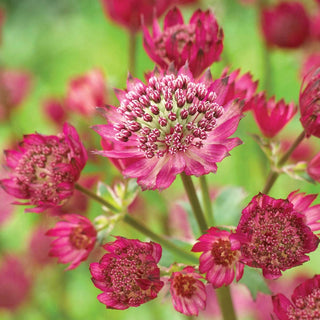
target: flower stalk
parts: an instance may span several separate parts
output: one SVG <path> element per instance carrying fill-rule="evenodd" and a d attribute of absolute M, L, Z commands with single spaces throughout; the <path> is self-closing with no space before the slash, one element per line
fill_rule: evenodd
<path fill-rule="evenodd" d="M 207 181 L 206 176 L 202 175 L 204 176 L 200 176 L 199 181 L 200 179 L 200 185 L 204 210 L 205 215 L 210 225 L 214 225 L 214 219 L 211 201 L 209 191 L 208 185 Z"/>

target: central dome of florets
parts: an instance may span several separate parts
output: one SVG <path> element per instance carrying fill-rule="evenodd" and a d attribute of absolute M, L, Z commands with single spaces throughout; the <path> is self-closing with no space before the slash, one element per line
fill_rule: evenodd
<path fill-rule="evenodd" d="M 139 150 L 144 151 L 146 158 L 161 157 L 167 154 L 174 154 L 178 152 L 184 152 L 191 146 L 201 148 L 208 135 L 216 126 L 216 121 L 223 113 L 223 107 L 216 102 L 217 95 L 212 91 L 203 83 L 196 83 L 188 76 L 183 74 L 176 76 L 173 73 L 159 78 L 153 76 L 149 78 L 147 86 L 140 82 L 135 84 L 131 90 L 127 92 L 118 109 L 124 120 L 115 124 L 114 127 L 117 132 L 116 139 L 123 142 L 133 139 L 137 141 Z"/>

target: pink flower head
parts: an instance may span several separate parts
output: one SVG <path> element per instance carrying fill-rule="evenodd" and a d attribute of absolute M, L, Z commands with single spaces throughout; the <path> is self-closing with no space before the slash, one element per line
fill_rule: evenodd
<path fill-rule="evenodd" d="M 157 265 L 161 257 L 162 249 L 159 244 L 152 242 L 142 242 L 138 240 L 116 237 L 116 241 L 108 243 L 103 247 L 108 251 L 102 258 L 99 263 L 94 263 L 90 264 L 90 271 L 92 275 L 92 281 L 97 288 L 104 291 L 96 298 L 108 308 L 123 310 L 132 307 L 137 307 L 157 297 L 157 295 L 164 283 L 160 279 L 160 270 Z"/>
<path fill-rule="evenodd" d="M 309 35 L 309 19 L 303 6 L 300 2 L 295 1 L 291 2 L 280 2 L 278 5 L 262 10 L 261 17 L 262 30 L 268 45 L 273 45 L 284 48 L 296 48 L 300 46 L 305 42 Z"/>
<path fill-rule="evenodd" d="M 170 292 L 172 296 L 173 303 L 174 309 L 188 316 L 194 315 L 198 317 L 199 310 L 205 309 L 206 305 L 206 297 L 207 297 L 205 285 L 200 279 L 202 279 L 202 276 L 195 272 L 195 268 L 189 266 L 178 272 L 173 272 L 169 280 L 170 284 Z"/>
<path fill-rule="evenodd" d="M 320 67 L 320 53 L 314 53 L 307 57 L 307 58 L 304 62 L 302 67 L 301 74 L 302 79 L 314 70 L 315 70 Z M 320 27 L 319 25 L 319 29 L 320 31 Z"/>
<path fill-rule="evenodd" d="M 320 319 L 320 275 L 315 275 L 312 279 L 308 279 L 297 287 L 294 291 L 291 298 L 292 302 L 283 294 L 278 294 L 272 297 L 272 301 L 275 313 L 279 320 L 303 319 L 310 320 L 316 320 Z"/>
<path fill-rule="evenodd" d="M 288 199 L 275 199 L 261 193 L 254 197 L 248 205 L 243 211 L 234 238 L 240 241 L 242 254 L 241 261 L 252 267 L 262 268 L 264 276 L 269 279 L 274 279 L 279 277 L 283 271 L 301 264 L 309 260 L 309 257 L 305 254 L 316 250 L 319 243 L 318 237 L 312 233 L 315 228 L 320 217 L 320 212 L 319 205 L 312 207 L 309 206 L 314 199 L 314 195 L 310 195 L 298 194 L 295 191 L 288 196 Z"/>
<path fill-rule="evenodd" d="M 254 97 L 251 102 L 251 109 L 253 113 L 255 120 L 264 136 L 271 138 L 278 134 L 289 121 L 290 121 L 297 111 L 297 108 L 293 102 L 288 104 L 282 99 L 276 103 L 274 96 L 267 100 L 264 91 Z"/>
<path fill-rule="evenodd" d="M 146 85 L 137 79 L 129 78 L 127 91 L 116 91 L 120 104 L 119 108 L 109 106 L 104 109 L 108 125 L 98 125 L 93 128 L 101 135 L 104 141 L 109 141 L 107 148 L 97 153 L 110 158 L 125 160 L 120 163 L 125 168 L 121 171 L 126 177 L 137 178 L 138 183 L 144 189 L 163 189 L 169 187 L 179 173 L 184 172 L 188 175 L 200 176 L 217 170 L 216 162 L 220 162 L 228 155 L 230 150 L 242 142 L 237 138 L 229 138 L 237 128 L 241 115 L 238 105 L 234 103 L 227 78 L 220 79 L 213 81 L 208 77 L 204 77 L 198 81 L 194 80 L 188 69 L 183 68 L 177 73 L 152 73 Z"/>
<path fill-rule="evenodd" d="M 16 70 L 11 70 L 1 70 L 0 73 L 0 120 L 4 120 L 8 118 L 15 107 L 22 103 L 28 93 L 30 89 L 31 83 L 31 76 L 27 72 Z"/>
<path fill-rule="evenodd" d="M 167 13 L 164 22 L 164 30 L 162 33 L 157 20 L 154 20 L 153 27 L 153 34 L 151 35 L 146 27 L 143 28 L 144 34 L 144 48 L 151 59 L 161 67 L 165 69 L 173 62 L 178 70 L 188 62 L 190 70 L 195 78 L 199 77 L 203 71 L 207 68 L 214 62 L 220 59 L 220 55 L 223 48 L 223 31 L 219 26 L 212 12 L 208 10 L 204 12 L 199 9 L 192 16 L 188 25 L 184 24 L 183 17 L 179 9 L 175 7 Z"/>
<path fill-rule="evenodd" d="M 75 268 L 83 261 L 85 261 L 94 247 L 97 237 L 97 233 L 90 220 L 83 216 L 76 214 L 67 214 L 62 216 L 62 221 L 57 222 L 54 228 L 47 231 L 46 235 L 49 236 L 58 237 L 51 244 L 51 248 L 49 252 L 49 256 L 58 257 L 58 263 L 71 263 L 66 270 L 70 270 Z"/>
<path fill-rule="evenodd" d="M 13 311 L 23 304 L 23 302 L 27 299 L 30 292 L 31 286 L 31 280 L 28 276 L 25 271 L 25 266 L 22 262 L 20 258 L 13 256 L 4 256 L 0 264 L 0 309 L 3 308 Z"/>
<path fill-rule="evenodd" d="M 300 91 L 299 104 L 301 115 L 300 121 L 305 130 L 306 136 L 309 137 L 312 135 L 320 138 L 320 67 L 310 72 L 304 79 Z"/>
<path fill-rule="evenodd" d="M 66 123 L 63 128 L 63 133 L 56 136 L 48 136 L 37 134 L 26 135 L 20 144 L 18 150 L 5 150 L 7 166 L 12 169 L 10 178 L 0 180 L 0 186 L 8 193 L 20 199 L 26 199 L 30 201 L 24 203 L 18 202 L 15 204 L 34 205 L 35 207 L 25 211 L 40 212 L 51 207 L 62 205 L 64 201 L 72 195 L 75 183 L 78 179 L 81 171 L 86 164 L 87 154 L 74 127 Z"/>
<path fill-rule="evenodd" d="M 96 111 L 96 107 L 100 107 L 105 104 L 107 99 L 105 82 L 103 74 L 100 70 L 93 70 L 81 76 L 74 78 L 70 81 L 66 99 L 65 104 L 67 109 L 74 111 L 83 115 L 84 116 L 92 116 Z"/>
<path fill-rule="evenodd" d="M 59 126 L 66 121 L 68 116 L 65 107 L 64 103 L 59 99 L 55 98 L 47 98 L 43 103 L 43 107 L 46 114 L 49 119 Z"/>
<path fill-rule="evenodd" d="M 126 28 L 132 32 L 136 32 L 140 30 L 141 26 L 141 20 L 143 19 L 144 23 L 148 25 L 151 24 L 154 14 L 158 17 L 162 15 L 173 1 L 169 0 L 108 0 L 101 0 L 102 5 L 105 13 L 107 17 Z"/>
<path fill-rule="evenodd" d="M 239 281 L 243 274 L 244 266 L 240 261 L 241 252 L 238 249 L 240 245 L 237 240 L 230 238 L 231 233 L 214 227 L 211 227 L 207 232 L 198 239 L 199 241 L 193 246 L 192 251 L 195 252 L 203 252 L 200 257 L 199 262 L 200 260 L 199 271 L 202 273 L 206 273 L 206 279 L 212 284 L 214 288 L 218 288 L 224 285 L 230 285 L 236 274 L 236 280 Z"/>

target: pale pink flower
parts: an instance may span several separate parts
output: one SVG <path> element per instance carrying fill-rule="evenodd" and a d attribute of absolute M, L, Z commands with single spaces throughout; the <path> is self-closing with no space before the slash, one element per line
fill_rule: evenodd
<path fill-rule="evenodd" d="M 108 125 L 99 125 L 92 127 L 103 137 L 102 144 L 104 150 L 97 153 L 112 159 L 121 160 L 119 164 L 125 177 L 137 178 L 138 184 L 144 189 L 163 189 L 169 187 L 179 173 L 184 172 L 188 175 L 200 176 L 217 170 L 216 162 L 220 162 L 228 155 L 230 150 L 242 142 L 237 138 L 229 138 L 236 130 L 242 113 L 234 101 L 234 87 L 228 83 L 228 77 L 212 81 L 208 74 L 198 81 L 194 80 L 188 69 L 184 68 L 177 73 L 170 72 L 166 73 L 155 72 L 151 74 L 146 85 L 138 79 L 129 78 L 126 91 L 117 90 L 116 94 L 120 102 L 120 107 L 108 106 L 102 110 L 108 121 Z"/>
<path fill-rule="evenodd" d="M 64 201 L 72 195 L 74 189 L 74 185 L 86 163 L 87 158 L 87 154 L 74 127 L 66 123 L 63 128 L 63 133 L 56 136 L 48 136 L 37 134 L 26 135 L 20 144 L 18 150 L 5 150 L 7 165 L 12 171 L 9 178 L 0 180 L 0 186 L 8 193 L 19 199 L 24 199 L 29 200 L 26 202 L 17 202 L 16 204 L 31 205 L 36 206 L 25 211 L 40 212 L 48 208 L 62 205 Z"/>
<path fill-rule="evenodd" d="M 65 270 L 70 270 L 76 268 L 81 262 L 86 260 L 90 253 L 93 249 L 97 238 L 97 232 L 89 219 L 83 216 L 76 214 L 66 214 L 61 217 L 62 221 L 57 222 L 54 228 L 51 229 L 46 232 L 46 236 L 58 237 L 51 244 L 51 248 L 48 255 L 58 258 L 58 262 L 63 264 L 72 263 Z"/>
<path fill-rule="evenodd" d="M 94 285 L 104 292 L 98 295 L 98 300 L 109 308 L 123 310 L 132 307 L 137 307 L 144 303 L 156 298 L 164 283 L 160 279 L 160 270 L 157 265 L 161 257 L 162 249 L 159 244 L 152 242 L 143 242 L 133 239 L 126 239 L 119 236 L 116 241 L 108 243 L 104 246 L 107 252 L 102 258 L 99 263 L 90 263 L 90 270 Z"/>
<path fill-rule="evenodd" d="M 188 316 L 198 315 L 199 311 L 205 309 L 206 305 L 206 299 L 207 295 L 204 283 L 200 280 L 203 277 L 197 273 L 193 267 L 189 266 L 178 272 L 173 272 L 169 280 L 170 284 L 170 291 L 172 298 L 174 308 L 179 312 L 184 314 Z"/>
<path fill-rule="evenodd" d="M 165 17 L 164 24 L 164 29 L 162 32 L 156 18 L 153 23 L 153 34 L 151 35 L 146 27 L 143 28 L 144 34 L 144 47 L 150 58 L 162 68 L 167 68 L 173 62 L 176 69 L 180 69 L 187 62 L 192 73 L 195 78 L 199 77 L 203 71 L 207 68 L 214 62 L 219 60 L 223 47 L 223 31 L 219 26 L 213 13 L 209 10 L 205 11 L 197 10 L 190 19 L 189 24 L 184 24 L 184 19 L 179 9 L 175 7 L 169 11 Z"/>
<path fill-rule="evenodd" d="M 287 199 L 275 199 L 261 193 L 254 197 L 247 207 L 242 211 L 242 215 L 239 222 L 236 233 L 233 238 L 239 240 L 241 244 L 241 261 L 251 267 L 262 268 L 264 276 L 269 279 L 275 279 L 281 276 L 281 271 L 289 269 L 302 264 L 310 259 L 306 254 L 316 250 L 319 243 L 319 239 L 312 231 L 319 230 L 320 226 L 318 222 L 320 218 L 320 205 L 309 207 L 316 195 L 304 195 L 303 193 L 291 192 Z"/>
<path fill-rule="evenodd" d="M 241 278 L 244 270 L 244 265 L 240 262 L 241 252 L 237 249 L 241 246 L 237 240 L 230 238 L 231 233 L 214 227 L 211 227 L 206 233 L 199 237 L 199 241 L 193 246 L 192 251 L 195 252 L 203 252 L 200 257 L 199 261 L 200 261 L 199 269 L 200 273 L 205 273 L 207 281 L 211 283 L 215 289 L 225 285 L 230 285 L 235 277 L 238 282 Z"/>

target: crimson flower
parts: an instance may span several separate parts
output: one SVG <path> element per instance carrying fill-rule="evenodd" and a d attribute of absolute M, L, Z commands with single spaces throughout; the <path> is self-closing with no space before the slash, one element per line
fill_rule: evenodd
<path fill-rule="evenodd" d="M 281 2 L 277 5 L 273 7 L 263 9 L 261 15 L 261 21 L 263 33 L 268 44 L 272 46 L 273 45 L 284 48 L 296 48 L 300 46 L 305 42 L 309 35 L 309 19 L 303 6 L 300 2 L 294 1 L 292 2 Z"/>
<path fill-rule="evenodd" d="M 194 80 L 189 70 L 184 68 L 177 73 L 169 72 L 155 72 L 151 74 L 147 84 L 143 84 L 140 80 L 129 78 L 126 91 L 117 90 L 116 94 L 120 102 L 120 107 L 107 106 L 103 108 L 104 114 L 108 121 L 108 125 L 97 125 L 92 128 L 102 136 L 102 146 L 104 150 L 97 153 L 112 159 L 121 160 L 122 173 L 127 177 L 136 178 L 139 185 L 144 189 L 163 189 L 169 187 L 179 173 L 184 172 L 188 175 L 200 176 L 217 170 L 216 162 L 220 162 L 228 155 L 230 150 L 242 142 L 237 138 L 229 138 L 236 130 L 241 116 L 241 112 L 234 100 L 233 86 L 228 83 L 228 78 L 223 78 L 213 81 L 208 73 L 198 81 Z"/>
<path fill-rule="evenodd" d="M 104 247 L 108 253 L 103 256 L 99 263 L 90 263 L 90 271 L 92 275 L 92 281 L 97 288 L 104 291 L 96 298 L 108 308 L 123 310 L 132 307 L 137 307 L 144 303 L 156 298 L 164 283 L 160 279 L 160 270 L 157 265 L 161 257 L 162 249 L 159 244 L 152 242 L 143 242 L 133 239 L 126 239 L 118 236 L 114 242 L 107 243 Z"/>
<path fill-rule="evenodd" d="M 303 319 L 310 320 L 316 320 L 320 318 L 320 275 L 317 275 L 310 279 L 307 280 L 298 286 L 294 291 L 291 298 L 292 302 L 283 294 L 278 294 L 272 297 L 274 311 L 279 320 Z"/>
<path fill-rule="evenodd" d="M 254 197 L 248 205 L 243 211 L 234 238 L 240 241 L 241 245 L 241 261 L 246 264 L 252 267 L 262 268 L 264 276 L 269 279 L 274 279 L 281 276 L 281 271 L 300 265 L 309 260 L 309 257 L 305 254 L 316 250 L 319 243 L 319 239 L 312 231 L 319 230 L 320 224 L 317 222 L 320 218 L 320 205 L 309 207 L 315 198 L 315 195 L 305 195 L 301 193 L 293 192 L 285 199 L 275 199 L 261 193 Z"/>
<path fill-rule="evenodd" d="M 172 297 L 173 305 L 176 311 L 180 312 L 188 316 L 192 316 L 193 315 L 198 316 L 199 310 L 205 309 L 206 305 L 206 297 L 207 299 L 206 289 L 204 283 L 200 280 L 203 277 L 197 273 L 193 267 L 189 266 L 178 272 L 173 272 L 169 280 L 170 284 L 170 292 Z"/>
<path fill-rule="evenodd" d="M 49 252 L 49 256 L 58 257 L 59 263 L 71 263 L 69 267 L 65 270 L 70 270 L 76 268 L 82 261 L 86 260 L 90 253 L 94 247 L 97 237 L 97 233 L 94 227 L 88 218 L 77 214 L 66 214 L 62 216 L 62 221 L 57 222 L 56 226 L 46 232 L 46 236 L 58 237 L 51 244 L 51 248 Z"/>
<path fill-rule="evenodd" d="M 214 62 L 220 60 L 220 55 L 223 49 L 223 31 L 219 26 L 213 13 L 208 10 L 204 12 L 199 9 L 192 16 L 188 25 L 184 24 L 183 16 L 178 8 L 174 8 L 167 13 L 164 22 L 164 28 L 163 33 L 156 19 L 153 23 L 153 34 L 151 35 L 146 27 L 143 28 L 144 34 L 144 48 L 151 59 L 161 67 L 165 69 L 173 62 L 178 70 L 188 62 L 190 70 L 195 78 L 199 77 L 203 72 L 207 68 Z"/>
<path fill-rule="evenodd" d="M 300 110 L 301 116 L 300 120 L 305 130 L 306 136 L 309 137 L 312 135 L 320 138 L 320 67 L 310 72 L 306 77 L 305 77 L 300 90 L 299 103 Z"/>
<path fill-rule="evenodd" d="M 62 205 L 64 201 L 72 195 L 75 183 L 78 179 L 81 171 L 86 164 L 87 154 L 74 127 L 66 123 L 63 128 L 63 133 L 56 136 L 48 136 L 37 134 L 25 135 L 23 140 L 19 145 L 18 150 L 5 150 L 7 166 L 12 169 L 10 178 L 0 180 L 0 186 L 8 193 L 20 199 L 25 199 L 29 201 L 24 203 L 18 202 L 15 204 L 32 205 L 36 207 L 25 211 L 40 212 L 48 208 Z"/>
<path fill-rule="evenodd" d="M 240 261 L 241 253 L 239 249 L 239 242 L 231 237 L 231 233 L 214 227 L 211 227 L 204 235 L 200 236 L 199 241 L 193 246 L 192 251 L 195 252 L 203 252 L 200 257 L 199 262 L 200 262 L 199 269 L 200 273 L 206 273 L 206 280 L 212 284 L 214 288 L 218 288 L 224 285 L 230 285 L 235 277 L 238 282 L 242 277 L 244 269 L 244 265 Z"/>
<path fill-rule="evenodd" d="M 282 98 L 280 101 L 276 102 L 274 96 L 267 100 L 265 95 L 266 94 L 262 92 L 254 97 L 251 102 L 251 109 L 253 113 L 255 120 L 264 136 L 271 138 L 278 134 L 289 121 L 290 121 L 297 111 L 297 108 L 294 103 L 286 104 Z"/>

